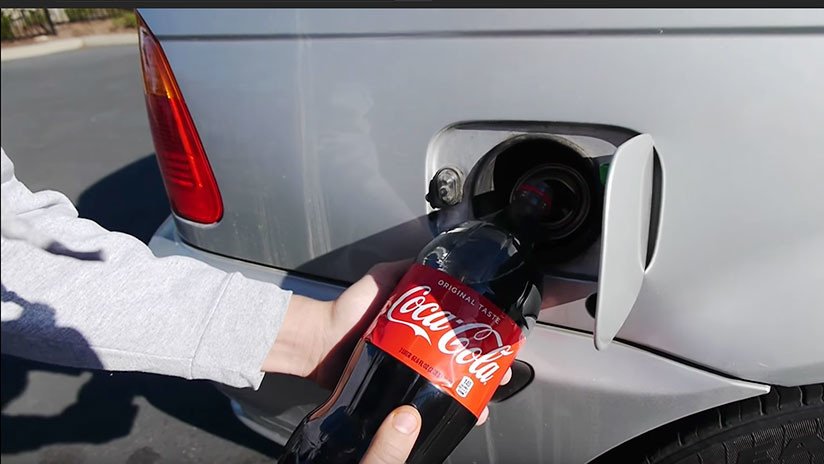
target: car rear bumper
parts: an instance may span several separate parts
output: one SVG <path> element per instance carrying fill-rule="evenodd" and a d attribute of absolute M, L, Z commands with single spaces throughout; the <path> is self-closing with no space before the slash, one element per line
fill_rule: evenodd
<path fill-rule="evenodd" d="M 228 272 L 238 272 L 249 278 L 273 283 L 295 293 L 321 300 L 333 300 L 344 290 L 344 286 L 331 283 L 327 281 L 309 278 L 292 272 L 288 272 L 277 268 L 269 267 L 223 256 L 194 247 L 184 242 L 177 232 L 173 218 L 169 216 L 160 226 L 149 243 L 149 247 L 156 256 L 187 256 Z"/>

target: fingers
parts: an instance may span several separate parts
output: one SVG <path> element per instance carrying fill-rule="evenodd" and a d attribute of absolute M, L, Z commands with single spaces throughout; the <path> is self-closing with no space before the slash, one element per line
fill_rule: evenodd
<path fill-rule="evenodd" d="M 485 407 L 478 419 L 476 423 L 476 427 L 482 425 L 487 421 L 489 414 L 489 408 Z M 511 368 L 508 368 L 504 376 L 501 381 L 500 385 L 504 385 L 510 381 L 512 377 L 512 372 Z"/>
<path fill-rule="evenodd" d="M 484 424 L 488 418 L 489 414 L 489 410 L 488 407 L 485 407 L 478 419 L 475 426 L 479 426 Z"/>
<path fill-rule="evenodd" d="M 411 265 L 414 259 L 410 258 L 404 260 L 378 263 L 371 267 L 367 273 L 350 287 L 340 296 L 352 297 L 356 297 L 365 301 L 356 301 L 360 305 L 366 304 L 365 308 L 374 303 L 383 304 L 383 300 L 387 297 L 389 292 L 395 287 L 403 275 Z"/>
<path fill-rule="evenodd" d="M 500 385 L 504 385 L 508 383 L 511 380 L 512 376 L 512 372 L 511 368 L 508 368 L 505 374 L 500 383 Z"/>
<path fill-rule="evenodd" d="M 404 274 L 410 267 L 413 263 L 413 257 L 401 260 L 375 264 L 366 274 L 373 278 L 378 287 L 394 287 Z"/>
<path fill-rule="evenodd" d="M 489 414 L 489 408 L 485 407 L 478 419 L 476 423 L 476 427 L 482 425 L 487 421 Z M 512 377 L 512 372 L 511 368 L 508 368 L 504 376 L 501 381 L 500 385 L 504 385 L 510 381 Z"/>
<path fill-rule="evenodd" d="M 409 455 L 419 434 L 421 422 L 420 414 L 414 407 L 406 405 L 394 410 L 384 421 L 378 430 L 361 462 L 363 464 L 400 464 L 405 462 Z"/>

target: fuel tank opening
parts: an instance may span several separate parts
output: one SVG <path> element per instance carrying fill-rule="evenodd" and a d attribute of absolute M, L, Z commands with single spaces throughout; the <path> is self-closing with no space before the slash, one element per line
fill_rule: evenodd
<path fill-rule="evenodd" d="M 551 213 L 540 222 L 540 240 L 535 250 L 541 263 L 548 266 L 564 262 L 584 252 L 600 234 L 603 202 L 603 185 L 600 179 L 599 166 L 582 148 L 563 138 L 540 134 L 528 134 L 511 138 L 494 147 L 484 158 L 486 162 L 479 166 L 481 170 L 472 189 L 472 209 L 475 217 L 484 218 L 504 208 L 512 199 L 521 186 L 539 182 L 548 183 L 553 193 Z"/>

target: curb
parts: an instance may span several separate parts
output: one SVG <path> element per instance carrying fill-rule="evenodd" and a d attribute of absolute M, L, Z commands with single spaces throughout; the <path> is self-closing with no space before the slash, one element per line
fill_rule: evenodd
<path fill-rule="evenodd" d="M 83 37 L 62 39 L 54 41 L 16 47 L 5 48 L 0 51 L 0 61 L 4 62 L 19 59 L 41 56 L 89 47 L 109 46 L 118 45 L 136 45 L 138 41 L 137 33 L 124 33 L 122 34 L 114 34 L 98 35 Z"/>

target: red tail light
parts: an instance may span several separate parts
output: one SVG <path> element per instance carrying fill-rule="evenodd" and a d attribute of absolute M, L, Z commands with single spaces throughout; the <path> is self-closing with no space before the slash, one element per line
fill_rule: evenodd
<path fill-rule="evenodd" d="M 164 53 L 158 41 L 140 17 L 139 22 L 139 35 L 146 104 L 152 136 L 160 168 L 173 211 L 180 217 L 199 223 L 215 223 L 221 219 L 223 211 L 222 200 L 212 171 L 196 129 Z"/>

